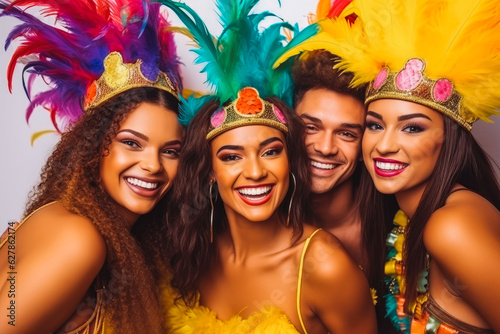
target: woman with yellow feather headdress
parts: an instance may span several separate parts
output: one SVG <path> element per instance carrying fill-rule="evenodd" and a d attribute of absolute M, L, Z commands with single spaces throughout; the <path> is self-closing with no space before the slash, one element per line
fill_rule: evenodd
<path fill-rule="evenodd" d="M 389 253 L 385 269 L 388 292 L 386 299 L 388 313 L 395 326 L 403 333 L 500 333 L 500 313 L 496 304 L 500 298 L 500 198 L 500 189 L 489 160 L 470 133 L 473 122 L 480 118 L 486 121 L 500 106 L 500 51 L 500 12 L 497 1 L 466 0 L 440 1 L 423 0 L 409 1 L 353 0 L 351 9 L 343 12 L 340 19 L 320 21 L 317 26 L 318 34 L 302 43 L 291 43 L 280 61 L 303 50 L 325 49 L 343 58 L 336 67 L 355 73 L 352 85 L 369 84 L 365 101 L 367 108 L 367 124 L 363 140 L 363 159 L 374 184 L 365 194 L 365 202 L 372 214 L 386 201 L 396 198 L 400 208 L 394 220 L 396 226 L 388 236 Z M 353 23 L 341 18 L 353 12 L 360 17 Z M 381 224 L 385 217 L 370 215 L 372 224 Z"/>

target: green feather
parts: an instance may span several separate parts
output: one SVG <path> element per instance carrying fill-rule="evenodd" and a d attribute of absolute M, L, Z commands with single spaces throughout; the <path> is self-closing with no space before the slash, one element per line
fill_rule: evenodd
<path fill-rule="evenodd" d="M 281 32 L 284 28 L 294 31 L 299 29 L 287 23 L 283 22 L 273 24 L 263 30 L 258 27 L 265 19 L 273 17 L 278 18 L 273 14 L 266 11 L 259 13 L 250 13 L 259 0 L 217 0 L 216 5 L 219 12 L 219 17 L 223 30 L 218 38 L 213 37 L 200 17 L 188 5 L 170 0 L 154 0 L 171 8 L 190 32 L 198 48 L 192 50 L 197 54 L 196 63 L 206 64 L 201 72 L 207 72 L 207 81 L 215 91 L 216 96 L 222 104 L 237 97 L 237 93 L 244 87 L 249 86 L 256 88 L 262 98 L 274 95 L 290 105 L 292 101 L 293 86 L 289 69 L 290 62 L 274 71 L 272 67 L 278 55 L 282 54 L 286 38 Z M 198 106 L 192 98 L 185 103 L 193 103 L 183 120 L 184 123 Z"/>
<path fill-rule="evenodd" d="M 185 4 L 169 0 L 154 0 L 154 2 L 158 2 L 163 4 L 170 8 L 179 18 L 190 32 L 198 46 L 198 48 L 193 50 L 198 56 L 195 61 L 197 64 L 206 63 L 205 67 L 201 70 L 206 73 L 209 78 L 208 83 L 217 88 L 220 87 L 231 87 L 231 82 L 228 82 L 227 68 L 220 63 L 219 57 L 220 55 L 214 43 L 214 39 L 209 32 L 207 27 L 195 11 Z"/>

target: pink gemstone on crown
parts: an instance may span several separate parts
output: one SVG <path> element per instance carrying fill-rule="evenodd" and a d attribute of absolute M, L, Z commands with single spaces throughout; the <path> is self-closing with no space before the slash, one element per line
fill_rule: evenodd
<path fill-rule="evenodd" d="M 214 112 L 211 117 L 211 123 L 214 128 L 221 126 L 225 119 L 225 112 L 223 108 L 220 108 Z"/>
<path fill-rule="evenodd" d="M 447 79 L 442 78 L 444 79 L 439 79 L 434 86 L 433 91 L 433 95 L 434 99 L 440 102 L 445 102 L 451 97 L 452 93 L 453 86 L 452 82 Z"/>
<path fill-rule="evenodd" d="M 287 121 L 280 109 L 273 105 L 273 107 L 274 113 L 277 118 L 281 123 L 286 124 L 287 124 Z"/>
<path fill-rule="evenodd" d="M 413 58 L 409 60 L 406 64 L 404 69 L 396 76 L 396 85 L 398 89 L 405 91 L 410 91 L 416 88 L 420 83 L 422 79 L 422 73 L 424 66 L 423 60 Z"/>
<path fill-rule="evenodd" d="M 384 67 L 385 68 L 382 68 L 375 78 L 373 86 L 375 90 L 378 90 L 385 82 L 387 78 L 388 74 L 388 69 Z"/>

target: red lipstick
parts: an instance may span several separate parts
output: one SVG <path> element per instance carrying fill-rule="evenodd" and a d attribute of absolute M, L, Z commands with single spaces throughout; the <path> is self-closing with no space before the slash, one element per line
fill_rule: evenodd
<path fill-rule="evenodd" d="M 405 171 L 408 164 L 395 160 L 391 159 L 376 158 L 374 161 L 374 169 L 377 175 L 384 177 L 392 177 L 400 174 Z"/>
<path fill-rule="evenodd" d="M 250 186 L 238 187 L 235 191 L 244 203 L 248 204 L 249 205 L 256 206 L 264 204 L 270 200 L 275 189 L 274 185 L 260 185 L 256 186 Z M 271 187 L 271 188 L 268 192 L 264 194 L 259 196 L 253 195 L 246 195 L 239 192 L 238 189 L 260 188 L 262 188 L 263 187 Z M 254 196 L 254 198 L 251 197 Z"/>

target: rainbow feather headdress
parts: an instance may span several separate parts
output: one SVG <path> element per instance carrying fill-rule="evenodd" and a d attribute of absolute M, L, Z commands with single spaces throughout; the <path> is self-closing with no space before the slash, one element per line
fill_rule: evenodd
<path fill-rule="evenodd" d="M 12 16 L 23 22 L 11 31 L 6 41 L 6 49 L 15 39 L 21 39 L 21 43 L 15 51 L 9 64 L 7 77 L 10 91 L 12 91 L 12 80 L 15 67 L 20 63 L 24 64 L 23 75 L 23 84 L 30 103 L 26 113 L 27 122 L 36 106 L 41 106 L 49 111 L 51 119 L 56 131 L 62 132 L 86 110 L 90 110 L 120 93 L 135 87 L 153 87 L 167 91 L 177 97 L 182 84 L 179 72 L 179 62 L 169 25 L 161 13 L 159 4 L 149 4 L 144 0 L 74 0 L 70 1 L 48 0 L 15 0 L 8 3 L 0 0 L 1 16 Z M 42 15 L 54 18 L 55 24 L 47 24 L 26 12 L 30 7 L 39 8 Z M 31 86 L 38 75 L 47 83 L 48 89 L 33 96 Z M 26 81 L 24 73 L 28 73 Z"/>
<path fill-rule="evenodd" d="M 336 67 L 354 73 L 353 86 L 369 84 L 365 103 L 384 98 L 402 99 L 422 104 L 443 113 L 469 131 L 478 118 L 489 121 L 488 117 L 497 113 L 495 109 L 500 108 L 500 11 L 496 0 L 354 0 L 336 19 L 327 18 L 319 21 L 316 26 L 318 33 L 305 41 L 291 42 L 275 65 L 302 51 L 324 49 L 342 58 Z M 354 21 L 344 19 L 354 12 L 359 17 Z"/>
<path fill-rule="evenodd" d="M 211 126 L 206 137 L 208 141 L 225 131 L 241 126 L 253 124 L 266 125 L 276 128 L 286 133 L 288 130 L 285 117 L 277 106 L 263 99 L 274 95 L 291 106 L 292 94 L 292 79 L 286 65 L 278 70 L 273 70 L 272 65 L 282 51 L 286 36 L 280 32 L 285 28 L 295 31 L 297 28 L 283 22 L 273 24 L 261 31 L 258 27 L 262 20 L 274 14 L 267 12 L 249 14 L 253 7 L 257 4 L 259 0 L 220 0 L 216 1 L 223 30 L 218 39 L 212 36 L 200 17 L 189 7 L 185 4 L 169 0 L 157 0 L 173 10 L 187 28 L 188 34 L 199 47 L 193 51 L 197 53 L 196 63 L 206 63 L 202 71 L 207 73 L 208 82 L 214 90 L 214 95 L 205 97 L 203 101 L 216 100 L 220 101 L 220 106 L 211 117 Z M 191 98 L 181 106 L 181 121 L 187 124 L 200 107 L 200 103 Z"/>

